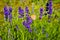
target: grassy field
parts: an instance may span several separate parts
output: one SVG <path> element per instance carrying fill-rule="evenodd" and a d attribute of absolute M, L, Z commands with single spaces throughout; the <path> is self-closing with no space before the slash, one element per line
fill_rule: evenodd
<path fill-rule="evenodd" d="M 58 0 L 53 0 L 53 11 L 49 22 L 48 19 L 49 21 L 48 17 L 48 13 L 47 15 L 44 15 L 46 11 L 45 12 L 46 8 L 45 10 L 46 6 L 45 7 L 46 3 L 48 0 L 43 0 L 45 1 L 39 0 L 40 1 L 36 0 L 31 1 L 33 0 L 9 0 L 11 1 L 7 0 L 1 0 L 0 3 L 0 40 L 60 40 L 60 1 Z M 28 28 L 27 28 L 23 25 L 23 21 L 26 20 L 26 14 L 24 11 L 24 17 L 22 18 L 18 18 L 19 14 L 18 13 L 18 7 L 22 7 L 22 10 L 23 8 L 25 12 L 25 7 L 28 6 L 29 10 L 29 16 L 34 15 L 36 16 L 36 19 L 32 21 L 31 26 L 30 24 L 30 29 L 32 29 L 32 32 L 29 31 Z M 6 3 L 7 3 L 7 5 L 12 7 L 12 22 L 10 23 L 9 21 L 5 21 L 4 18 L 4 10 L 3 9 Z M 41 11 L 39 11 L 42 6 L 44 9 L 43 15 L 41 20 L 40 18 L 39 20 L 40 12 Z M 34 4 L 34 13 L 32 13 L 32 4 Z"/>

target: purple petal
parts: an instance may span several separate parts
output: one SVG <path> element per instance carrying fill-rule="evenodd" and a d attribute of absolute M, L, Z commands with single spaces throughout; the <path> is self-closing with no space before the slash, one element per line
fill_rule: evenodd
<path fill-rule="evenodd" d="M 4 15 L 9 15 L 9 11 L 4 11 Z"/>
<path fill-rule="evenodd" d="M 4 7 L 4 11 L 7 11 L 8 10 L 6 6 Z"/>
<path fill-rule="evenodd" d="M 30 28 L 30 24 L 29 24 L 25 21 L 24 20 L 23 24 L 26 28 Z"/>
<path fill-rule="evenodd" d="M 12 12 L 12 7 L 9 7 L 9 11 Z"/>
<path fill-rule="evenodd" d="M 30 27 L 29 23 L 28 25 L 27 23 L 26 28 L 28 28 L 29 30 Z"/>
<path fill-rule="evenodd" d="M 18 11 L 20 15 L 23 15 L 24 13 L 24 11 L 20 6 Z"/>
<path fill-rule="evenodd" d="M 44 12 L 43 11 L 43 8 L 40 8 L 40 13 Z"/>
<path fill-rule="evenodd" d="M 26 13 L 30 12 L 29 11 L 28 7 L 25 8 Z"/>
<path fill-rule="evenodd" d="M 27 23 L 30 24 L 32 23 L 32 20 L 30 16 L 27 16 Z"/>

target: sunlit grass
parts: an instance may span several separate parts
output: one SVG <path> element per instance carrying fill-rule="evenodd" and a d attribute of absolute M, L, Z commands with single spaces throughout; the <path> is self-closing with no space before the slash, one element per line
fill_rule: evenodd
<path fill-rule="evenodd" d="M 27 2 L 24 2 L 28 4 L 24 4 L 24 3 L 19 3 L 19 1 L 15 3 L 13 2 L 11 3 L 11 5 L 13 9 L 13 11 L 12 11 L 12 16 L 14 17 L 12 18 L 12 24 L 11 25 L 9 21 L 4 21 L 4 16 L 3 13 L 0 13 L 0 23 L 1 25 L 0 25 L 0 35 L 2 37 L 2 40 L 13 40 L 14 39 L 15 40 L 16 39 L 16 40 L 30 40 L 31 39 L 32 40 L 36 39 L 36 40 L 60 40 L 59 36 L 60 37 L 60 34 L 59 34 L 60 33 L 60 12 L 59 11 L 55 10 L 55 8 L 53 7 L 54 10 L 53 10 L 52 17 L 50 18 L 51 22 L 48 22 L 48 15 L 45 16 L 44 14 L 43 16 L 42 19 L 39 19 L 39 16 L 40 16 L 39 8 L 40 9 L 41 5 L 38 5 L 38 4 L 34 4 L 35 6 L 34 6 L 34 13 L 31 12 L 32 11 L 32 7 L 31 6 L 32 6 L 32 3 L 30 3 L 30 6 L 28 0 Z M 24 9 L 27 5 L 29 5 L 28 7 L 29 7 L 29 10 L 30 10 L 30 14 L 29 14 L 33 20 L 32 24 L 30 25 L 31 26 L 32 32 L 29 32 L 28 29 L 22 23 L 23 21 L 26 20 L 26 15 L 25 15 L 26 13 L 24 13 L 24 17 L 23 18 L 18 18 L 18 16 L 19 14 L 18 14 L 18 7 L 21 6 Z M 14 30 L 14 28 L 16 28 L 16 25 L 18 25 L 18 30 L 16 31 L 16 29 Z M 44 33 L 42 33 L 42 28 L 44 28 Z M 46 3 L 44 4 L 44 3 L 41 3 L 44 4 L 43 6 L 43 8 L 45 8 L 45 5 Z M 55 14 L 59 17 L 55 18 Z M 10 33 L 8 34 L 8 31 L 10 29 Z M 46 33 L 48 34 L 48 37 L 46 37 Z M 3 10 L 4 4 L 1 10 Z M 33 18 L 36 18 L 36 19 L 33 19 Z M 54 4 L 53 5 L 54 6 Z M 46 10 L 44 9 L 44 10 Z M 42 0 L 41 0 L 42 1 Z M 5 1 L 6 2 L 6 1 Z M 40 1 L 39 1 L 40 2 Z M 1 3 L 0 3 L 1 4 Z M 2 3 L 3 4 L 3 3 Z M 10 5 L 10 4 L 9 4 Z M 16 35 L 17 35 L 17 36 Z M 8 37 L 9 36 L 9 37 Z"/>

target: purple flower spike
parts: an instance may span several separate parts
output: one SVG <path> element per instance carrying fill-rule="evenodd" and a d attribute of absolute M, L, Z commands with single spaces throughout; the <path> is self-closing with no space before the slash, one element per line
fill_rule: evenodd
<path fill-rule="evenodd" d="M 46 6 L 46 11 L 50 10 L 49 9 L 49 3 L 47 1 Z"/>
<path fill-rule="evenodd" d="M 5 6 L 4 9 L 4 17 L 6 21 L 7 21 L 9 13 L 7 6 Z"/>
<path fill-rule="evenodd" d="M 47 13 L 52 14 L 52 1 L 49 1 L 49 12 Z"/>
<path fill-rule="evenodd" d="M 7 11 L 8 10 L 6 6 L 4 7 L 4 11 Z"/>
<path fill-rule="evenodd" d="M 24 14 L 24 10 L 22 9 L 21 8 L 20 15 L 23 15 Z"/>
<path fill-rule="evenodd" d="M 28 24 L 31 24 L 32 22 L 32 20 L 28 20 Z"/>
<path fill-rule="evenodd" d="M 31 16 L 27 16 L 25 21 L 23 21 L 23 25 L 27 28 L 30 29 L 30 25 L 32 22 L 31 18 L 29 17 Z"/>
<path fill-rule="evenodd" d="M 20 7 L 19 8 L 19 14 L 22 15 L 24 14 L 24 10 Z"/>
<path fill-rule="evenodd" d="M 9 14 L 9 22 L 13 21 L 12 20 L 12 14 Z"/>
<path fill-rule="evenodd" d="M 32 23 L 32 20 L 30 16 L 27 16 L 27 23 L 30 24 Z"/>
<path fill-rule="evenodd" d="M 4 8 L 4 15 L 8 15 L 9 13 L 9 12 L 6 6 Z"/>
<path fill-rule="evenodd" d="M 25 9 L 26 13 L 29 13 L 29 10 L 27 6 Z"/>
<path fill-rule="evenodd" d="M 40 8 L 40 13 L 43 13 L 43 8 Z"/>
<path fill-rule="evenodd" d="M 30 27 L 29 23 L 28 25 L 27 23 L 26 28 L 28 28 L 29 30 Z"/>
<path fill-rule="evenodd" d="M 49 5 L 52 6 L 52 1 L 51 2 L 50 0 Z"/>
<path fill-rule="evenodd" d="M 43 8 L 40 8 L 40 17 L 38 18 L 42 19 L 43 12 Z"/>
<path fill-rule="evenodd" d="M 24 10 L 20 7 L 19 6 L 19 10 L 18 10 L 20 15 L 19 18 L 23 17 L 24 15 Z"/>
<path fill-rule="evenodd" d="M 42 18 L 41 14 L 39 18 L 42 19 Z"/>
<path fill-rule="evenodd" d="M 49 1 L 49 8 L 52 9 L 52 1 Z"/>
<path fill-rule="evenodd" d="M 9 15 L 9 11 L 5 11 L 4 14 L 5 15 Z"/>
<path fill-rule="evenodd" d="M 51 10 L 50 8 L 48 14 L 50 14 L 51 16 L 52 12 L 52 8 Z"/>
<path fill-rule="evenodd" d="M 23 25 L 26 25 L 26 21 L 25 22 L 24 20 Z"/>
<path fill-rule="evenodd" d="M 24 20 L 23 24 L 25 27 L 29 29 L 30 27 L 30 25 L 25 21 Z"/>
<path fill-rule="evenodd" d="M 9 11 L 12 12 L 12 7 L 9 7 Z"/>

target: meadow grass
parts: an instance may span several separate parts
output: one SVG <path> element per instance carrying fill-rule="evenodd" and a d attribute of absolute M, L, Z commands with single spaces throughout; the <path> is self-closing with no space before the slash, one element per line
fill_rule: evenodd
<path fill-rule="evenodd" d="M 41 4 L 38 5 L 38 3 L 37 2 L 39 1 L 36 2 L 35 0 L 35 3 L 37 3 L 35 6 L 35 8 L 34 8 L 34 13 L 33 13 L 30 11 L 30 14 L 29 15 L 35 14 L 36 15 L 36 20 L 33 20 L 32 24 L 30 25 L 31 26 L 32 32 L 29 32 L 28 29 L 23 25 L 23 21 L 26 20 L 26 17 L 24 12 L 24 17 L 23 18 L 18 18 L 19 14 L 18 14 L 18 7 L 21 6 L 24 9 L 25 6 L 30 4 L 28 3 L 28 1 L 27 1 L 27 4 L 24 5 L 24 3 L 22 3 L 22 5 L 20 5 L 21 3 L 19 3 L 16 6 L 15 3 L 13 3 L 13 0 L 11 4 L 12 5 L 12 8 L 13 8 L 12 15 L 14 17 L 12 18 L 12 23 L 10 24 L 10 22 L 7 21 L 5 21 L 2 19 L 0 21 L 1 26 L 0 26 L 0 38 L 2 38 L 2 40 L 60 40 L 60 13 L 58 9 L 53 8 L 53 12 L 52 15 L 51 15 L 52 17 L 50 18 L 51 22 L 48 22 L 48 15 L 45 16 L 44 14 L 43 16 L 42 19 L 39 19 L 40 13 L 39 13 L 39 8 L 41 7 L 41 5 L 43 5 L 43 7 L 45 8 L 45 5 L 46 3 L 43 3 L 42 0 L 40 0 L 39 2 L 41 1 Z M 16 28 L 16 25 L 18 25 L 18 30 L 14 28 Z M 57 18 L 55 18 L 55 15 L 57 15 Z M 4 1 L 7 2 L 6 0 Z M 55 2 L 55 0 L 53 2 Z M 30 7 L 29 9 L 31 9 Z M 43 32 L 42 30 L 44 30 Z M 58 0 L 57 0 L 59 2 Z M 44 10 L 46 10 L 44 9 Z M 43 28 L 45 28 L 43 29 Z M 18 2 L 19 2 L 19 1 Z M 9 4 L 10 5 L 10 4 Z M 43 4 L 44 4 L 44 5 Z M 30 5 L 31 6 L 31 5 Z"/>

